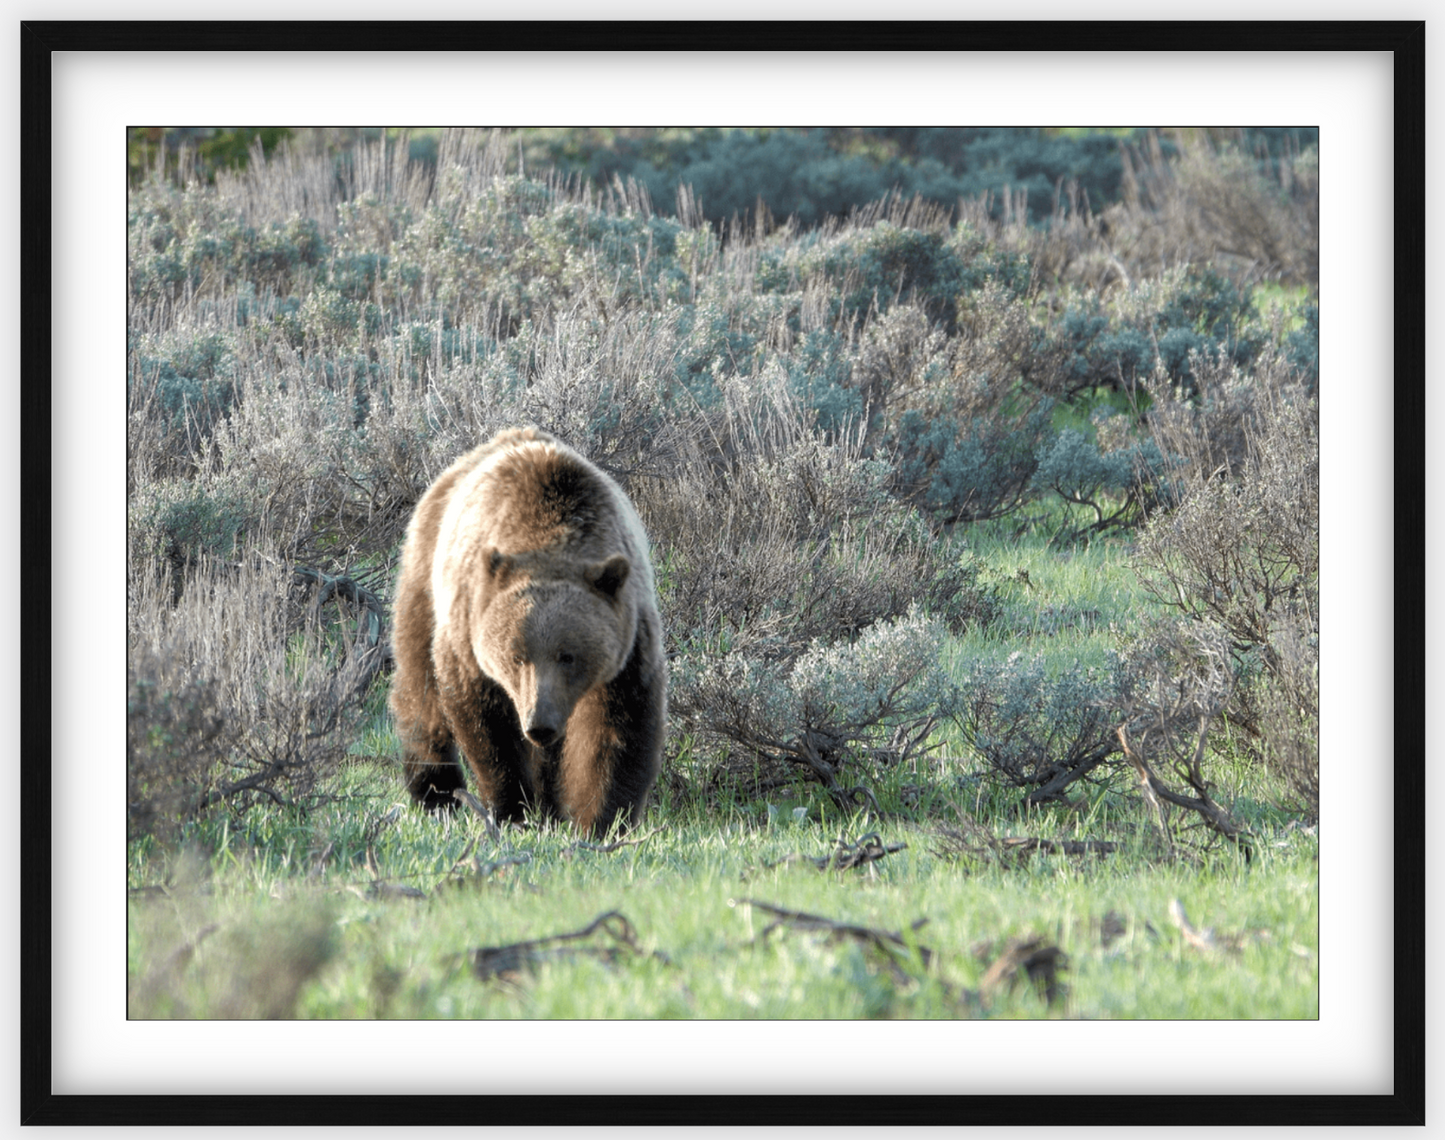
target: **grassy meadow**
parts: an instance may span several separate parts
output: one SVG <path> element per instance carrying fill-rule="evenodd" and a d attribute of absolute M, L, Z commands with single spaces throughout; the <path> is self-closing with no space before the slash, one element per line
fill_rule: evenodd
<path fill-rule="evenodd" d="M 219 837 L 201 865 L 132 851 L 131 884 L 168 886 L 133 897 L 130 906 L 131 1016 L 378 1018 L 859 1018 L 863 1017 L 1310 1018 L 1317 1015 L 1316 848 L 1312 837 L 1274 825 L 1251 865 L 1227 851 L 1201 865 L 1159 865 L 1151 850 L 1102 804 L 1082 819 L 1055 814 L 1015 829 L 1020 835 L 1113 840 L 1119 848 L 1106 856 L 966 851 L 946 831 L 904 813 L 887 822 L 835 815 L 798 799 L 724 811 L 675 810 L 663 799 L 640 843 L 608 853 L 579 847 L 576 835 L 555 828 L 521 831 L 493 844 L 476 818 L 436 822 L 407 807 L 397 813 L 393 771 L 365 760 L 352 775 L 357 795 L 302 824 L 273 818 Z M 907 846 L 868 865 L 820 870 L 813 862 L 872 831 L 884 847 Z M 764 905 L 900 937 L 898 943 L 784 921 Z M 1176 898 L 1193 925 L 1214 928 L 1215 947 L 1190 943 L 1170 916 Z M 614 911 L 626 921 L 568 941 L 545 941 L 580 932 Z M 1012 970 L 1007 958 L 1014 943 L 1033 947 Z M 511 954 L 479 955 L 525 942 L 541 943 Z"/>
<path fill-rule="evenodd" d="M 131 1018 L 1315 1018 L 1318 1014 L 1318 545 L 1316 188 L 1310 151 L 1252 151 L 1223 137 L 1124 142 L 1117 201 L 1082 203 L 1064 184 L 1042 221 L 986 195 L 948 208 L 895 196 L 810 227 L 760 217 L 713 221 L 686 194 L 660 205 L 639 184 L 517 174 L 515 138 L 455 131 L 421 161 L 403 143 L 294 140 L 238 169 L 137 171 L 130 192 L 128 408 L 128 993 Z M 640 829 L 592 840 L 550 823 L 494 828 L 475 810 L 430 817 L 405 799 L 388 711 L 388 615 L 401 539 L 412 505 L 452 457 L 519 422 L 555 432 L 622 482 L 650 530 L 668 646 L 671 708 L 664 772 Z"/>

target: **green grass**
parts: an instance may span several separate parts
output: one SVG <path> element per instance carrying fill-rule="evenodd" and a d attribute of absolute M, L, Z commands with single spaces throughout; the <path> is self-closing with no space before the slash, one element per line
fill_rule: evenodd
<path fill-rule="evenodd" d="M 978 532 L 969 535 L 968 549 L 990 569 L 989 581 L 996 587 L 1004 611 L 996 621 L 967 633 L 956 645 L 960 654 L 987 653 L 1004 644 L 1013 649 L 1047 647 L 1052 653 L 1083 652 L 1086 658 L 1093 649 L 1116 643 L 1110 632 L 1137 624 L 1141 606 L 1149 603 L 1141 596 L 1131 564 L 1128 540 L 1110 536 L 1059 551 L 1030 538 L 1024 540 Z"/>
<path fill-rule="evenodd" d="M 707 758 L 680 761 L 684 784 L 660 784 L 641 842 L 608 853 L 581 846 L 565 827 L 510 829 L 494 842 L 474 815 L 432 819 L 405 802 L 393 760 L 398 748 L 378 691 L 348 761 L 327 787 L 335 800 L 309 812 L 258 807 L 234 819 L 222 812 L 189 827 L 173 850 L 143 839 L 128 849 L 131 1016 L 359 1018 L 1312 1018 L 1317 1016 L 1317 838 L 1291 824 L 1265 774 L 1239 754 L 1214 757 L 1215 792 L 1256 834 L 1253 860 L 1189 831 L 1187 857 L 1163 857 L 1126 775 L 1114 770 L 1070 789 L 1072 803 L 1019 813 L 1020 792 L 989 778 L 944 725 L 931 758 L 882 770 L 873 785 L 886 817 L 843 816 L 816 784 L 780 789 L 765 799 L 701 791 Z M 1059 551 L 1039 540 L 978 532 L 968 540 L 1000 602 L 994 622 L 954 639 L 948 654 L 955 670 L 978 658 L 1042 652 L 1051 665 L 1102 660 L 1144 607 L 1123 541 L 1108 539 Z M 1012 940 L 1032 936 L 1067 955 L 1066 995 L 1051 1005 L 1028 983 L 981 994 L 987 969 Z M 1000 858 L 978 849 L 960 854 L 940 831 L 950 825 L 981 826 L 995 836 L 1112 842 L 1113 853 Z M 483 978 L 473 968 L 474 951 L 576 932 L 611 910 L 624 916 L 635 936 L 630 946 L 606 934 L 544 945 L 519 972 Z M 906 936 L 895 954 L 800 929 L 764 930 L 774 918 L 752 901 Z M 858 869 L 819 871 L 810 861 L 868 832 L 906 848 Z M 1196 925 L 1238 945 L 1211 951 L 1188 945 L 1169 913 L 1176 898 Z"/>
<path fill-rule="evenodd" d="M 1252 299 L 1266 322 L 1277 312 L 1281 315 L 1281 333 L 1288 334 L 1302 328 L 1305 322 L 1302 310 L 1309 301 L 1309 290 L 1303 286 L 1287 286 L 1272 282 L 1254 285 Z"/>
<path fill-rule="evenodd" d="M 363 762 L 350 773 L 352 798 L 297 819 L 273 811 L 192 829 L 184 857 L 138 843 L 131 848 L 129 965 L 133 1016 L 246 1016 L 269 1012 L 308 1018 L 862 1018 L 866 1017 L 1305 1018 L 1317 1016 L 1317 909 L 1313 836 L 1275 829 L 1250 863 L 1222 849 L 1197 864 L 1161 862 L 1145 836 L 1128 822 L 1042 813 L 1007 830 L 1065 838 L 1088 831 L 1119 836 L 1120 850 L 1103 857 L 1034 855 L 1014 865 L 948 856 L 932 822 L 918 819 L 799 821 L 792 810 L 654 813 L 655 831 L 640 844 L 605 853 L 580 847 L 567 829 L 515 829 L 494 845 L 474 816 L 436 820 L 398 803 L 394 772 Z M 972 994 L 1008 939 L 1036 935 L 1068 954 L 1067 997 L 1052 1008 L 1026 984 L 982 1002 Z M 519 975 L 483 980 L 471 970 L 471 951 L 578 931 L 609 910 L 623 914 L 637 936 L 631 949 L 598 932 L 571 955 L 544 955 Z M 892 964 L 861 944 L 793 929 L 762 935 L 772 917 L 747 900 L 896 933 L 926 919 L 915 940 L 934 954 L 928 967 L 904 950 Z M 862 868 L 822 871 L 789 855 L 826 855 L 840 833 L 853 838 L 866 829 L 907 848 Z M 1176 897 L 1194 922 L 1225 935 L 1255 931 L 1237 951 L 1204 952 L 1185 945 L 1167 909 Z M 1105 945 L 1099 925 L 1110 914 L 1122 927 Z"/>

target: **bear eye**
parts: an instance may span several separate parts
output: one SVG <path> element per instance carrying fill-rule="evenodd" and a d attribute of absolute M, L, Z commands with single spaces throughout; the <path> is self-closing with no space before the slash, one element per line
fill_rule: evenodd
<path fill-rule="evenodd" d="M 512 659 L 513 665 L 520 666 L 524 663 L 522 654 L 513 654 Z"/>
<path fill-rule="evenodd" d="M 575 660 L 574 656 L 570 653 L 565 651 L 558 653 L 557 660 L 560 665 L 569 666 L 573 664 Z"/>

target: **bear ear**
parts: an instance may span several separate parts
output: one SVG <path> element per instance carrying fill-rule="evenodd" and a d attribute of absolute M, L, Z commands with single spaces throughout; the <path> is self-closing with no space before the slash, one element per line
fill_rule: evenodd
<path fill-rule="evenodd" d="M 630 563 L 624 555 L 617 554 L 604 561 L 587 567 L 584 571 L 584 578 L 587 583 L 609 598 L 615 599 L 630 574 Z"/>

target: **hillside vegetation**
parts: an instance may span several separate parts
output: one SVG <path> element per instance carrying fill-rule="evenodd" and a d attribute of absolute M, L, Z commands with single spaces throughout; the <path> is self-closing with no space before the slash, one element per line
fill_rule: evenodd
<path fill-rule="evenodd" d="M 1008 193 L 941 201 L 895 193 L 786 220 L 773 211 L 717 216 L 684 184 L 659 213 L 657 179 L 520 173 L 515 137 L 448 131 L 421 162 L 406 137 L 361 142 L 343 152 L 258 136 L 244 166 L 140 168 L 128 198 L 128 752 L 133 1012 L 341 1016 L 525 1014 L 403 965 L 428 955 L 426 936 L 394 911 L 353 946 L 354 910 L 265 902 L 355 889 L 366 912 L 430 905 L 443 932 L 508 881 L 502 926 L 522 932 L 610 891 L 618 869 L 697 903 L 681 924 L 699 964 L 707 958 L 709 909 L 744 880 L 797 888 L 777 922 L 801 930 L 829 893 L 797 877 L 821 842 L 823 873 L 884 874 L 863 927 L 899 932 L 931 905 L 961 929 L 991 890 L 1021 917 L 1014 941 L 978 947 L 979 966 L 942 974 L 911 932 L 897 942 L 832 931 L 850 950 L 759 967 L 833 979 L 823 1008 L 753 1002 L 753 980 L 650 989 L 662 947 L 634 927 L 657 900 L 576 939 L 611 938 L 596 954 L 536 952 L 544 970 L 626 971 L 603 988 L 620 1016 L 1026 1013 L 988 968 L 1010 955 L 1045 991 L 1049 944 L 1022 949 L 1029 931 L 1095 946 L 1090 1016 L 1140 1015 L 1109 997 L 1116 941 L 1157 956 L 1161 926 L 1231 966 L 1217 988 L 1143 1014 L 1235 1016 L 1219 1004 L 1246 970 L 1281 969 L 1300 993 L 1272 998 L 1278 1016 L 1308 1015 L 1313 993 L 1313 823 L 1318 803 L 1317 183 L 1312 149 L 1284 148 L 1270 161 L 1219 133 L 1108 137 L 1119 181 L 1093 189 L 1060 177 L 1047 214 Z M 401 537 L 415 501 L 450 460 L 500 429 L 527 422 L 553 432 L 615 476 L 635 501 L 652 537 L 672 676 L 668 762 L 642 845 L 582 853 L 546 828 L 490 837 L 471 816 L 439 822 L 400 807 L 395 745 L 385 713 L 389 605 Z M 174 955 L 219 928 L 214 969 L 279 922 L 296 987 L 222 997 Z M 1166 907 L 1190 880 L 1240 928 L 1227 946 Z M 1039 866 L 1082 901 L 1069 921 L 1028 899 Z M 540 1003 L 532 1015 L 607 1016 L 605 1009 Z M 1265 917 L 1231 893 L 1253 873 Z M 1151 923 L 1128 898 L 1159 897 Z"/>

